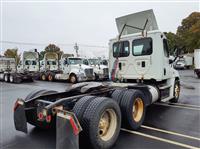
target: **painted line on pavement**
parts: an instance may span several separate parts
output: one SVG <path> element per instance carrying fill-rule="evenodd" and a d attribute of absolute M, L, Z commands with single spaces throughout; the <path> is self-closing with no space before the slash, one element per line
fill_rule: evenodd
<path fill-rule="evenodd" d="M 200 111 L 200 108 L 187 107 L 175 105 L 171 105 L 167 104 L 163 103 L 165 104 L 161 103 L 152 103 L 155 105 L 168 106 L 169 107 L 180 108 L 192 110 L 195 110 Z"/>
<path fill-rule="evenodd" d="M 151 127 L 143 125 L 141 127 L 143 128 L 152 130 L 165 133 L 178 136 L 186 138 L 200 141 L 200 138 L 187 135 L 182 134 L 175 132 L 162 129 Z"/>
<path fill-rule="evenodd" d="M 171 140 L 158 137 L 151 135 L 150 135 L 143 133 L 135 131 L 129 130 L 122 128 L 121 129 L 121 130 L 129 133 L 138 135 L 152 139 L 160 141 L 171 144 L 179 146 L 190 149 L 200 149 L 200 148 L 193 146 L 185 144 Z"/>

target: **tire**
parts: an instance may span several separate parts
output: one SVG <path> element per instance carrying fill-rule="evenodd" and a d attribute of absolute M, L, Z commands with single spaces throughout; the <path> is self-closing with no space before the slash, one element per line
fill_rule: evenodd
<path fill-rule="evenodd" d="M 112 93 L 111 98 L 114 99 L 119 105 L 120 103 L 124 93 L 126 90 L 127 89 L 117 89 Z"/>
<path fill-rule="evenodd" d="M 87 144 L 87 148 L 98 149 L 107 149 L 112 147 L 115 143 L 118 137 L 120 131 L 121 123 L 121 115 L 119 105 L 113 100 L 109 98 L 102 97 L 98 97 L 96 98 L 90 102 L 83 115 L 83 121 L 81 125 L 83 129 L 83 134 L 81 138 L 80 136 L 80 140 L 85 139 L 84 142 L 86 146 Z M 107 129 L 103 129 L 103 126 L 105 128 Z"/>
<path fill-rule="evenodd" d="M 9 77 L 10 82 L 13 83 L 15 82 L 15 78 L 14 75 L 11 74 Z"/>
<path fill-rule="evenodd" d="M 41 122 L 36 119 L 38 119 L 37 114 L 37 109 L 33 108 L 35 109 L 32 109 L 26 110 L 26 114 L 27 122 L 36 127 L 41 129 L 45 129 L 54 128 L 55 126 L 55 120 L 53 117 L 52 120 L 50 123 L 48 123 L 45 121 Z M 27 101 L 35 97 L 42 95 L 54 93 L 57 93 L 57 91 L 40 90 L 36 90 L 32 92 L 25 98 L 25 101 Z"/>
<path fill-rule="evenodd" d="M 177 103 L 179 99 L 180 93 L 180 81 L 179 80 L 175 80 L 174 85 L 174 90 L 173 92 L 174 98 L 170 100 L 168 100 L 172 103 Z"/>
<path fill-rule="evenodd" d="M 71 74 L 69 78 L 69 82 L 73 84 L 77 83 L 78 82 L 77 77 L 75 74 Z"/>
<path fill-rule="evenodd" d="M 9 82 L 10 80 L 9 79 L 9 75 L 7 74 L 4 75 L 4 80 L 5 82 Z"/>
<path fill-rule="evenodd" d="M 94 96 L 86 96 L 82 97 L 82 98 L 77 101 L 79 102 L 76 102 L 75 107 L 74 105 L 72 112 L 73 110 L 74 115 L 75 114 L 79 121 L 80 123 L 82 120 L 83 115 L 85 111 L 85 110 L 90 102 L 96 97 Z"/>
<path fill-rule="evenodd" d="M 47 78 L 45 73 L 42 73 L 40 77 L 42 81 L 46 81 Z"/>
<path fill-rule="evenodd" d="M 126 128 L 134 130 L 138 129 L 142 124 L 144 120 L 146 111 L 145 102 L 145 97 L 143 93 L 141 91 L 137 90 L 129 89 L 131 90 L 126 90 L 123 95 L 122 99 L 120 103 L 120 106 L 122 114 L 122 125 L 125 129 Z M 135 110 L 133 109 L 134 107 L 135 109 Z"/>
<path fill-rule="evenodd" d="M 51 73 L 49 73 L 47 77 L 48 81 L 52 81 L 50 82 L 54 81 L 55 77 L 55 74 Z"/>

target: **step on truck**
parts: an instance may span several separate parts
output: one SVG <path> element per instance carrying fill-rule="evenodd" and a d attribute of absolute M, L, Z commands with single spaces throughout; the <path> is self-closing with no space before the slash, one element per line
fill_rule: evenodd
<path fill-rule="evenodd" d="M 98 58 L 89 58 L 88 61 L 89 65 L 94 69 L 95 76 L 95 80 L 105 80 L 109 79 L 109 74 L 107 62 L 106 60 L 102 60 Z"/>
<path fill-rule="evenodd" d="M 43 90 L 32 92 L 24 99 L 18 99 L 15 104 L 14 120 L 16 129 L 20 131 L 27 132 L 27 122 L 37 127 L 47 129 L 56 127 L 56 148 L 61 149 L 67 148 L 70 149 L 86 148 L 101 149 L 106 149 L 110 148 L 116 143 L 121 127 L 132 130 L 137 130 L 142 124 L 145 118 L 146 108 L 153 103 L 157 101 L 163 101 L 178 102 L 180 90 L 180 85 L 178 72 L 171 67 L 172 61 L 169 60 L 169 55 L 166 37 L 158 28 L 152 9 L 145 11 L 125 16 L 116 19 L 117 26 L 119 31 L 119 37 L 110 40 L 109 45 L 109 70 L 111 74 L 113 82 L 107 84 L 105 83 L 86 82 L 73 85 L 64 92 L 60 92 Z"/>
<path fill-rule="evenodd" d="M 71 83 L 75 83 L 85 81 L 90 81 L 94 80 L 95 76 L 94 75 L 94 71 L 92 67 L 87 65 L 84 63 L 85 59 L 84 58 L 78 57 L 69 56 L 69 54 L 63 54 L 61 58 L 60 63 L 61 72 L 54 75 L 53 78 L 55 80 L 67 80 Z"/>
<path fill-rule="evenodd" d="M 26 71 L 18 71 L 16 64 L 15 58 L 12 58 L 0 57 L 0 80 L 3 81 L 13 83 L 20 83 L 26 81 L 33 81 L 33 79 L 32 75 L 31 75 Z"/>
<path fill-rule="evenodd" d="M 200 77 L 200 49 L 195 49 L 194 52 L 194 71 L 199 79 Z"/>

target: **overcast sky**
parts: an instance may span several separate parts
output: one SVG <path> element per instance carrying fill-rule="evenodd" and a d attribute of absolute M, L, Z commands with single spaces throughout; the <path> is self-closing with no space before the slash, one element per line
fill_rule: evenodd
<path fill-rule="evenodd" d="M 81 46 L 81 44 L 103 46 L 108 46 L 108 41 L 117 35 L 117 29 L 115 23 L 115 18 L 121 16 L 140 11 L 149 9 L 153 9 L 157 20 L 158 25 L 160 30 L 169 32 L 170 31 L 175 33 L 177 27 L 181 24 L 181 20 L 186 17 L 191 13 L 195 11 L 199 11 L 199 2 L 181 3 L 159 3 L 161 2 L 153 3 L 82 3 L 47 3 L 49 2 L 41 3 L 21 3 L 11 2 L 9 3 L 3 2 L 1 9 L 1 26 L 2 28 L 1 33 L 3 41 L 12 41 L 34 43 L 40 43 L 44 44 L 53 43 L 57 44 L 64 43 L 70 45 L 59 45 L 66 53 L 70 53 L 74 50 L 72 45 L 76 42 L 80 45 L 80 53 L 89 56 L 98 56 L 107 55 L 107 48 Z M 29 45 L 9 44 L 2 44 L 1 46 L 3 51 L 8 48 L 18 47 L 20 51 L 36 48 L 40 51 L 44 49 L 44 46 L 35 45 L 33 46 Z"/>

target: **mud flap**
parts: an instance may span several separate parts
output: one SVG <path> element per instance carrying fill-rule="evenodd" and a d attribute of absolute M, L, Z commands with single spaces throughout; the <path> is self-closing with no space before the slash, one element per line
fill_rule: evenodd
<path fill-rule="evenodd" d="M 15 104 L 14 111 L 14 119 L 15 129 L 19 131 L 21 131 L 25 133 L 29 132 L 28 131 L 27 126 L 27 121 L 25 113 L 25 109 L 24 102 L 23 100 L 18 99 Z"/>
<path fill-rule="evenodd" d="M 73 113 L 66 111 L 62 110 L 57 113 L 56 131 L 56 149 L 79 149 L 79 134 L 81 130 L 82 130 L 80 125 L 76 117 Z"/>

